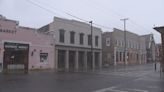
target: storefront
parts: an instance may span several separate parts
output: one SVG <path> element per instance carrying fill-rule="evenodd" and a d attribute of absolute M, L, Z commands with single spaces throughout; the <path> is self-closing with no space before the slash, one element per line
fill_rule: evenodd
<path fill-rule="evenodd" d="M 14 71 L 19 70 L 23 70 L 26 74 L 28 71 L 28 60 L 29 48 L 29 44 L 16 43 L 6 42 L 4 44 L 4 52 L 3 59 L 4 57 L 3 62 L 3 71 L 6 72 L 16 70 Z"/>
<path fill-rule="evenodd" d="M 27 73 L 29 70 L 42 69 L 51 69 L 55 68 L 55 64 L 54 57 L 55 55 L 54 50 L 55 48 L 54 39 L 52 35 L 52 34 L 43 33 L 39 33 L 37 30 L 37 29 L 26 27 L 19 26 L 17 21 L 5 19 L 6 18 L 0 18 L 0 71 L 3 71 L 4 73 L 15 72 L 19 71 Z"/>

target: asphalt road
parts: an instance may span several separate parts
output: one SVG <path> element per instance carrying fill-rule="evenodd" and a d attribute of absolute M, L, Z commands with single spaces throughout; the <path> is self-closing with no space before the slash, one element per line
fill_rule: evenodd
<path fill-rule="evenodd" d="M 121 66 L 106 68 L 99 70 L 80 72 L 58 72 L 58 73 L 51 71 L 39 71 L 31 72 L 28 74 L 23 74 L 19 73 L 15 74 L 8 74 L 6 75 L 0 74 L 0 92 L 164 92 L 164 74 L 160 74 L 159 70 L 159 66 L 157 70 L 158 71 L 154 71 L 154 65 L 152 64 L 146 64 L 144 65 L 126 66 Z"/>

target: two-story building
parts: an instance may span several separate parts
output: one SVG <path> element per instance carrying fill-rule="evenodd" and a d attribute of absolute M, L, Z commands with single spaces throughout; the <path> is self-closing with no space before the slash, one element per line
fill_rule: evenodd
<path fill-rule="evenodd" d="M 114 27 L 113 32 L 104 32 L 102 36 L 102 46 L 103 52 L 103 65 L 108 65 L 113 64 L 111 65 L 124 64 L 138 64 L 145 63 L 146 61 L 146 47 L 145 38 L 131 32 L 126 31 L 126 41 L 125 38 L 125 32 L 121 30 L 115 28 Z M 126 46 L 125 44 L 126 42 Z M 126 61 L 125 59 L 126 57 Z"/>
<path fill-rule="evenodd" d="M 74 20 L 64 19 L 62 18 L 54 17 L 54 21 L 49 24 L 37 30 L 40 32 L 54 32 L 55 42 L 55 54 L 56 52 L 55 61 L 55 68 L 58 70 L 70 70 L 89 69 L 100 68 L 102 65 L 102 49 L 101 36 L 102 32 L 101 29 L 93 26 L 93 31 L 91 36 L 91 25 L 81 22 Z"/>

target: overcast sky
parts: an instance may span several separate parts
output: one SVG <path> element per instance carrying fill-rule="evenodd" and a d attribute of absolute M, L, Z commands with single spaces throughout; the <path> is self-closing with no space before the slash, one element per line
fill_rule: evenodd
<path fill-rule="evenodd" d="M 84 19 L 88 21 L 92 20 L 94 23 L 106 26 L 107 28 L 99 27 L 102 28 L 104 32 L 105 31 L 112 31 L 112 29 L 109 29 L 114 27 L 116 28 L 123 29 L 123 22 L 119 19 L 126 18 L 130 18 L 127 22 L 127 30 L 138 34 L 141 35 L 153 33 L 155 37 L 156 42 L 159 43 L 160 41 L 160 34 L 156 32 L 156 31 L 152 29 L 154 26 L 164 26 L 164 11 L 163 13 L 164 5 L 164 0 L 30 0 L 0 0 L 0 14 L 7 17 L 7 18 L 15 20 L 18 20 L 22 26 L 27 26 L 31 27 L 38 28 L 49 23 L 53 21 L 54 16 L 71 19 L 77 19 L 66 14 L 67 13 L 71 14 L 80 18 Z M 38 5 L 33 5 L 36 4 Z"/>

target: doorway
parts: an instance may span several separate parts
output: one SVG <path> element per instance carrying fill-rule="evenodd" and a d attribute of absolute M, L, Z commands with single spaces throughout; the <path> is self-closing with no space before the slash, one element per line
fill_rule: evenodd
<path fill-rule="evenodd" d="M 64 50 L 58 50 L 58 70 L 60 71 L 64 71 L 65 69 L 65 63 L 66 59 L 65 61 L 66 51 Z"/>
<path fill-rule="evenodd" d="M 69 51 L 69 71 L 74 71 L 75 67 L 75 60 L 76 54 L 75 56 L 75 51 Z"/>
<path fill-rule="evenodd" d="M 4 73 L 15 72 L 21 72 L 28 73 L 28 60 L 29 48 L 29 44 L 14 43 L 6 42 L 4 44 L 4 49 L 5 49 L 4 53 L 3 66 L 3 71 Z"/>

